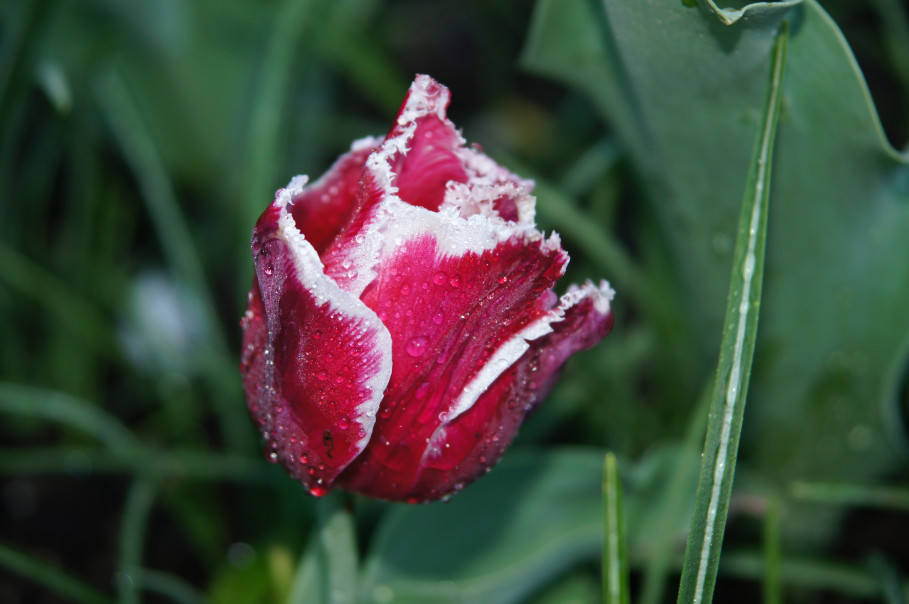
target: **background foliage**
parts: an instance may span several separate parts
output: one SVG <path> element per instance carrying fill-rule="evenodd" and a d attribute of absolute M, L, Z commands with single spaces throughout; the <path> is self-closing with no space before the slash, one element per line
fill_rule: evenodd
<path fill-rule="evenodd" d="M 351 599 L 376 602 L 599 602 L 603 453 L 616 451 L 623 480 L 634 601 L 674 600 L 703 439 L 705 401 L 715 374 L 738 215 L 767 80 L 770 46 L 782 18 L 790 23 L 791 39 L 774 163 L 765 281 L 754 369 L 716 599 L 815 602 L 900 599 L 909 562 L 909 494 L 905 434 L 909 345 L 909 174 L 901 148 L 909 135 L 909 22 L 899 1 L 774 3 L 716 13 L 712 4 L 678 0 L 503 0 L 466 2 L 263 0 L 14 0 L 0 5 L 0 587 L 1 601 L 326 601 L 341 598 L 322 582 L 341 555 L 318 535 L 355 536 L 362 569 Z M 540 225 L 559 230 L 572 257 L 570 280 L 606 276 L 618 290 L 616 330 L 601 346 L 570 362 L 562 381 L 494 472 L 446 504 L 412 507 L 352 499 L 355 526 L 343 526 L 265 459 L 245 410 L 237 367 L 240 316 L 252 270 L 248 249 L 250 227 L 277 189 L 298 172 L 318 176 L 356 138 L 386 131 L 414 73 L 429 73 L 452 89 L 451 119 L 491 155 L 538 182 Z"/>

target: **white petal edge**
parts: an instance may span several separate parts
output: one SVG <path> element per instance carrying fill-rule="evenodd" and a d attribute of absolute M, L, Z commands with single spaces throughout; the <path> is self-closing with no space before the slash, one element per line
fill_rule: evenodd
<path fill-rule="evenodd" d="M 376 347 L 381 354 L 381 364 L 376 374 L 366 380 L 364 386 L 372 395 L 356 407 L 357 420 L 365 430 L 365 435 L 356 444 L 362 452 L 371 437 L 377 413 L 392 372 L 392 343 L 390 333 L 373 310 L 369 308 L 355 295 L 343 290 L 332 279 L 325 275 L 324 267 L 316 251 L 297 227 L 289 210 L 293 199 L 301 193 L 308 180 L 307 176 L 302 175 L 293 178 L 287 187 L 278 191 L 274 203 L 279 209 L 277 236 L 287 243 L 301 285 L 311 293 L 319 306 L 329 305 L 329 311 L 338 312 L 363 324 L 362 332 L 371 329 L 375 332 Z"/>

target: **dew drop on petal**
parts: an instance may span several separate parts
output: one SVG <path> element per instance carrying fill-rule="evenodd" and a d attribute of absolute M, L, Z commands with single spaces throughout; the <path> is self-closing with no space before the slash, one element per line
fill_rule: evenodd
<path fill-rule="evenodd" d="M 438 286 L 444 285 L 448 280 L 447 275 L 443 272 L 437 272 L 433 278 L 433 283 Z"/>
<path fill-rule="evenodd" d="M 444 319 L 444 314 L 441 310 L 437 310 L 434 314 L 432 318 L 433 323 L 437 325 L 441 325 L 443 323 Z"/>
<path fill-rule="evenodd" d="M 418 336 L 410 339 L 406 345 L 406 350 L 409 355 L 415 357 L 421 356 L 426 350 L 429 340 L 423 336 Z"/>
<path fill-rule="evenodd" d="M 324 371 L 320 371 L 317 375 L 317 379 L 321 381 L 323 381 L 327 380 L 328 376 L 327 372 Z"/>
<path fill-rule="evenodd" d="M 338 428 L 341 430 L 347 430 L 350 426 L 350 420 L 347 416 L 343 416 L 339 419 L 338 424 Z"/>
<path fill-rule="evenodd" d="M 460 276 L 458 275 L 453 275 L 450 279 L 449 281 L 450 285 L 454 288 L 457 288 L 461 286 L 462 280 Z"/>
<path fill-rule="evenodd" d="M 328 493 L 325 487 L 318 485 L 314 485 L 310 487 L 311 494 L 316 497 L 321 497 Z"/>
<path fill-rule="evenodd" d="M 400 291 L 400 295 L 405 296 L 409 295 L 411 293 L 411 289 L 410 285 L 406 284 L 405 284 L 401 286 Z"/>
<path fill-rule="evenodd" d="M 498 280 L 498 283 L 503 285 L 507 283 L 508 281 L 508 276 L 503 274 L 504 275 L 499 276 Z"/>

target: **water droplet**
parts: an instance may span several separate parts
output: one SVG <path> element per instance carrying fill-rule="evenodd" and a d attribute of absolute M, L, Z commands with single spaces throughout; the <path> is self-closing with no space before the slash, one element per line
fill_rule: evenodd
<path fill-rule="evenodd" d="M 272 463 L 276 463 L 278 460 L 278 453 L 275 451 L 270 451 L 268 455 L 268 460 Z"/>
<path fill-rule="evenodd" d="M 310 462 L 310 458 L 308 454 L 304 453 L 300 455 L 299 460 L 302 464 L 309 464 Z"/>
<path fill-rule="evenodd" d="M 406 345 L 406 351 L 410 356 L 417 357 L 422 355 L 425 351 L 429 342 L 428 338 L 423 336 L 418 336 L 410 339 Z"/>
<path fill-rule="evenodd" d="M 270 261 L 266 261 L 263 266 L 263 271 L 265 274 L 271 276 L 274 272 L 274 266 L 272 262 Z"/>
<path fill-rule="evenodd" d="M 444 314 L 441 310 L 437 310 L 434 314 L 432 318 L 433 323 L 437 325 L 441 325 L 443 323 L 444 319 Z"/>
<path fill-rule="evenodd" d="M 328 376 L 327 372 L 324 371 L 320 371 L 317 375 L 317 379 L 321 381 L 323 381 L 327 380 Z"/>
<path fill-rule="evenodd" d="M 437 272 L 433 278 L 433 283 L 438 286 L 444 285 L 448 280 L 447 275 L 442 272 Z"/>
<path fill-rule="evenodd" d="M 400 295 L 405 296 L 409 295 L 411 293 L 411 289 L 410 285 L 406 284 L 405 284 L 401 286 L 400 291 Z"/>
<path fill-rule="evenodd" d="M 506 275 L 501 275 L 497 280 L 499 284 L 503 285 L 507 283 L 508 281 L 508 276 Z"/>
<path fill-rule="evenodd" d="M 347 416 L 343 416 L 339 419 L 338 424 L 338 428 L 342 430 L 347 430 L 350 426 L 350 420 Z"/>
<path fill-rule="evenodd" d="M 312 334 L 314 339 L 320 339 L 322 336 L 322 331 L 317 329 Z"/>
<path fill-rule="evenodd" d="M 454 288 L 457 288 L 461 286 L 462 280 L 460 276 L 458 275 L 453 275 L 450 279 L 449 281 L 450 285 Z"/>
<path fill-rule="evenodd" d="M 329 491 L 325 487 L 318 485 L 312 485 L 310 489 L 311 494 L 316 497 L 321 497 L 325 495 Z"/>

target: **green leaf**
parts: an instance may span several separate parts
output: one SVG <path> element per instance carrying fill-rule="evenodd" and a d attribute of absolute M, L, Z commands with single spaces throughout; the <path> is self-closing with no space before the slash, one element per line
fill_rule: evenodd
<path fill-rule="evenodd" d="M 739 223 L 718 369 L 710 411 L 695 504 L 682 573 L 679 602 L 711 602 L 714 588 L 734 475 L 754 352 L 761 298 L 774 140 L 779 116 L 788 39 L 788 26 L 784 23 L 779 33 L 772 60 L 765 105 L 746 186 Z"/>
<path fill-rule="evenodd" d="M 375 544 L 366 561 L 361 600 L 371 602 L 419 603 L 472 602 L 518 603 L 579 560 L 597 557 L 602 537 L 602 505 L 601 501 L 602 453 L 594 451 L 563 451 L 550 454 L 512 451 L 493 472 L 447 502 L 415 506 L 398 506 L 389 510 L 379 528 Z"/>
<path fill-rule="evenodd" d="M 750 160 L 775 30 L 784 17 L 791 21 L 791 35 L 782 113 L 776 141 L 770 232 L 761 320 L 751 387 L 751 412 L 740 455 L 767 480 L 866 481 L 895 468 L 907 451 L 895 399 L 909 350 L 909 263 L 909 169 L 906 158 L 888 145 L 857 64 L 837 27 L 815 1 L 752 4 L 736 19 L 721 19 L 711 7 L 690 6 L 678 0 L 610 0 L 600 5 L 584 0 L 540 0 L 523 58 L 525 66 L 586 93 L 614 129 L 633 161 L 669 248 L 678 284 L 671 296 L 690 329 L 684 351 L 706 375 L 715 357 L 714 344 L 720 336 L 732 246 L 730 238 Z M 802 517 L 794 507 L 784 528 L 791 537 L 819 539 L 833 526 L 815 511 Z"/>

